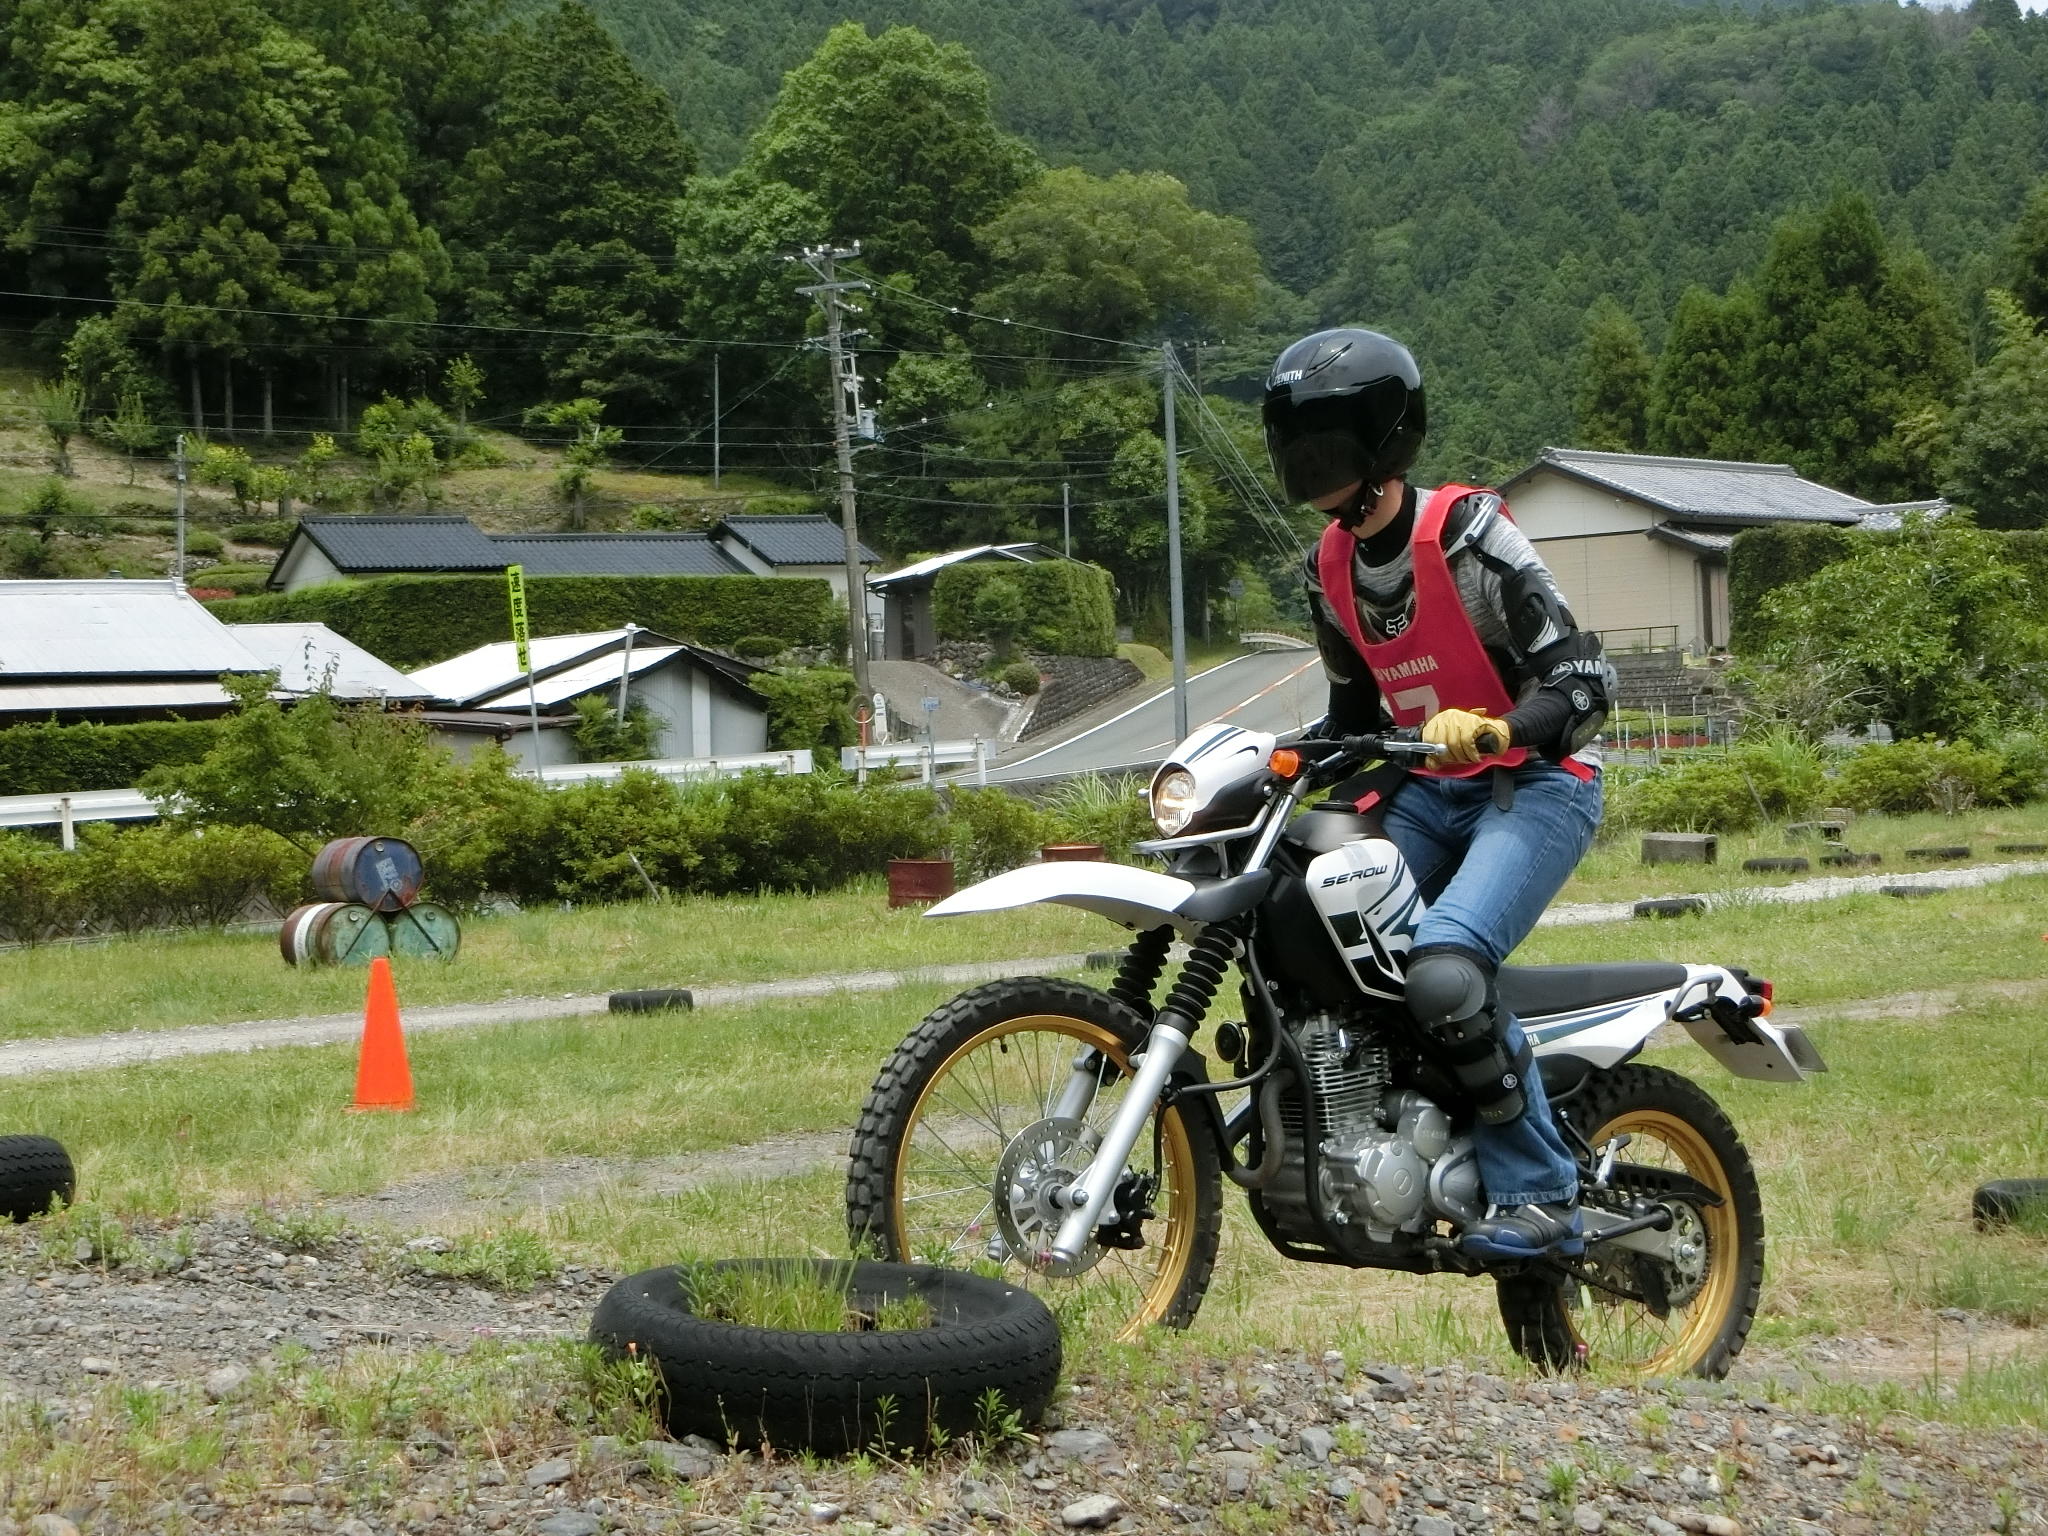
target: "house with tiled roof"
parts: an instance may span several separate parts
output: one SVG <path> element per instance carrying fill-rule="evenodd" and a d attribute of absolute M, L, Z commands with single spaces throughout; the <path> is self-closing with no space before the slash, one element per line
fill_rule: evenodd
<path fill-rule="evenodd" d="M 708 532 L 485 533 L 464 517 L 440 515 L 318 515 L 301 518 L 265 584 L 272 590 L 288 591 L 331 582 L 393 575 L 480 574 L 520 564 L 528 577 L 579 575 L 628 577 L 752 575 L 821 578 L 845 596 L 844 539 L 839 525 L 823 515 L 739 516 L 725 519 Z M 862 545 L 862 567 L 878 565 L 878 556 Z"/>
<path fill-rule="evenodd" d="M 1728 645 L 1727 555 L 1736 534 L 1747 528 L 1803 524 L 1885 528 L 1910 511 L 1943 512 L 1944 502 L 1877 505 L 1802 477 L 1789 465 L 1661 457 L 1545 447 L 1539 459 L 1500 486 L 1515 520 L 1553 572 L 1581 628 L 1602 631 L 1612 649 L 1682 648 L 1702 654 Z"/>

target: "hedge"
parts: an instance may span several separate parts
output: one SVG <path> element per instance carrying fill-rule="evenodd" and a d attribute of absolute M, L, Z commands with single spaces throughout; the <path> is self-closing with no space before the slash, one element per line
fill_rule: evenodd
<path fill-rule="evenodd" d="M 1857 530 L 1834 525 L 1795 524 L 1778 527 L 1761 527 L 1743 531 L 1734 538 L 1729 556 L 1728 589 L 1731 620 L 1730 645 L 1738 652 L 1761 641 L 1757 626 L 1762 600 L 1775 589 L 1807 579 L 1820 570 L 1855 553 Z"/>
<path fill-rule="evenodd" d="M 1849 558 L 1870 541 L 1881 543 L 1897 536 L 1890 532 L 1867 532 L 1831 525 L 1794 525 L 1745 530 L 1734 538 L 1729 558 L 1729 596 L 1731 615 L 1731 646 L 1739 652 L 1763 640 L 1756 624 L 1763 599 L 1778 588 L 1807 579 L 1830 564 Z M 2048 530 L 2011 530 L 1994 532 L 2003 544 L 2006 558 L 2023 570 L 2036 590 L 2048 591 Z"/>
<path fill-rule="evenodd" d="M 215 742 L 218 721 L 206 720 L 103 725 L 47 723 L 0 728 L 0 795 L 67 793 L 133 787 L 146 771 L 161 764 L 185 764 L 199 761 Z"/>
<path fill-rule="evenodd" d="M 1050 560 L 1032 563 L 986 561 L 951 565 L 940 572 L 934 584 L 934 622 L 939 638 L 949 640 L 985 639 L 972 620 L 974 601 L 986 583 L 1002 579 L 1018 584 L 1028 618 L 1018 638 L 1030 650 L 1057 655 L 1107 657 L 1115 654 L 1114 585 L 1109 573 L 1101 567 L 1072 560 Z"/>
<path fill-rule="evenodd" d="M 561 577 L 530 577 L 525 584 L 530 624 L 534 634 L 589 632 L 618 628 L 630 622 L 676 639 L 727 647 L 743 637 L 772 636 L 791 646 L 831 645 L 841 636 L 831 586 L 821 579 L 742 576 L 694 577 Z M 326 584 L 291 592 L 215 602 L 209 609 L 225 623 L 319 621 L 391 665 L 408 668 L 432 663 L 511 636 L 506 586 L 501 575 L 479 576 L 399 576 Z"/>

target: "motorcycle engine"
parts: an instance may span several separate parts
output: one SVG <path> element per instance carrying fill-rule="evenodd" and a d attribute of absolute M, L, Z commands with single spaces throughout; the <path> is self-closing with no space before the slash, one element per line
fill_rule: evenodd
<path fill-rule="evenodd" d="M 1310 1081 L 1302 1087 L 1315 1098 L 1322 1132 L 1319 1175 L 1312 1197 L 1331 1225 L 1362 1225 L 1375 1240 L 1388 1241 L 1397 1233 L 1420 1234 L 1441 1219 L 1464 1225 L 1483 1215 L 1484 1194 L 1469 1137 L 1452 1135 L 1449 1118 L 1435 1102 L 1411 1089 L 1393 1089 L 1391 1055 L 1375 1030 L 1359 1021 L 1322 1014 L 1294 1025 Z M 1261 1197 L 1284 1235 L 1296 1241 L 1317 1242 L 1321 1237 L 1307 1203 L 1302 1112 L 1298 1097 L 1284 1095 L 1280 1114 L 1287 1139 L 1281 1167 Z"/>

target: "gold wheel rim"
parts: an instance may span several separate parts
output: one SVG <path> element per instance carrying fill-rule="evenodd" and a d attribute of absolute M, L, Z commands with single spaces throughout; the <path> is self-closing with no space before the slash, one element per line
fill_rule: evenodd
<path fill-rule="evenodd" d="M 1721 1333 L 1734 1298 L 1740 1267 L 1740 1236 L 1736 1197 L 1722 1161 L 1698 1130 L 1684 1119 L 1665 1110 L 1639 1109 L 1621 1112 L 1589 1139 L 1596 1148 L 1623 1133 L 1639 1139 L 1622 1154 L 1632 1162 L 1643 1138 L 1655 1138 L 1685 1172 L 1720 1198 L 1720 1205 L 1696 1210 L 1707 1238 L 1706 1273 L 1699 1292 L 1686 1304 L 1681 1329 L 1650 1356 L 1639 1361 L 1621 1357 L 1615 1346 L 1627 1342 L 1631 1328 L 1624 1326 L 1614 1334 L 1615 1342 L 1586 1339 L 1576 1317 L 1569 1322 L 1574 1336 L 1594 1363 L 1612 1364 L 1641 1377 L 1689 1372 L 1707 1357 Z M 1662 1337 L 1667 1324 L 1660 1323 L 1636 1302 L 1602 1303 L 1594 1290 L 1589 1306 L 1644 1320 Z M 1582 1293 L 1581 1317 L 1588 1315 L 1587 1299 Z"/>
<path fill-rule="evenodd" d="M 913 1151 L 923 1130 L 943 1149 L 932 1161 L 958 1179 L 973 1170 L 970 1157 L 949 1145 L 938 1123 L 941 1106 L 962 1110 L 960 1099 L 950 1099 L 948 1084 L 959 1078 L 966 1105 L 986 1108 L 1005 1080 L 983 1053 L 1018 1054 L 1019 1036 L 1063 1039 L 1101 1051 L 1129 1076 L 1129 1054 L 1119 1037 L 1100 1025 L 1068 1015 L 1030 1014 L 1000 1021 L 976 1033 L 950 1053 L 929 1078 L 907 1118 L 895 1156 L 889 1222 L 892 1245 L 901 1259 L 921 1261 L 920 1238 L 941 1235 L 954 1223 L 937 1217 L 927 1226 L 912 1225 L 910 1206 L 937 1195 L 914 1187 Z M 1136 1289 L 1135 1305 L 1117 1333 L 1118 1341 L 1130 1341 L 1169 1314 L 1192 1263 L 1197 1213 L 1197 1190 L 1193 1151 L 1185 1121 L 1177 1109 L 1164 1116 L 1161 1140 L 1161 1189 L 1153 1196 L 1159 1219 L 1145 1224 L 1146 1247 L 1134 1253 L 1109 1249 L 1095 1267 L 1071 1280 L 1054 1280 L 1013 1259 L 1004 1261 L 1004 1274 L 1025 1276 L 1027 1288 L 1101 1286 L 1101 1273 Z M 1075 1053 L 1073 1047 L 1055 1047 L 1053 1056 L 1023 1063 L 1038 1113 L 1010 1124 L 1000 1112 L 993 1115 L 994 1143 L 985 1153 L 989 1183 L 954 1187 L 968 1199 L 983 1197 L 991 1214 L 997 1197 L 991 1183 L 1003 1142 L 1037 1119 L 1044 1118 Z M 947 1254 L 956 1262 L 973 1256 L 960 1242 L 980 1235 L 974 1222 L 948 1242 Z M 1109 1117 L 1101 1105 L 1118 1100 L 1113 1088 L 1099 1092 L 1088 1122 L 1099 1128 Z M 1143 1136 L 1131 1159 L 1135 1165 L 1150 1159 Z M 969 1110 L 964 1117 L 977 1127 L 990 1123 Z M 1151 1258 L 1150 1270 L 1141 1272 L 1131 1259 Z M 1044 1070 L 1055 1059 L 1060 1073 Z"/>

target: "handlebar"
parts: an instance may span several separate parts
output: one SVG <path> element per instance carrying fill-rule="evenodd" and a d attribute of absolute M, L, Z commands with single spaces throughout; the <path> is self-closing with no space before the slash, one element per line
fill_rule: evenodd
<path fill-rule="evenodd" d="M 1353 765 L 1374 759 L 1412 758 L 1423 759 L 1435 757 L 1448 750 L 1441 745 L 1423 742 L 1415 729 L 1403 729 L 1395 732 L 1302 739 L 1294 744 L 1297 750 L 1316 761 L 1316 779 L 1348 772 Z"/>

